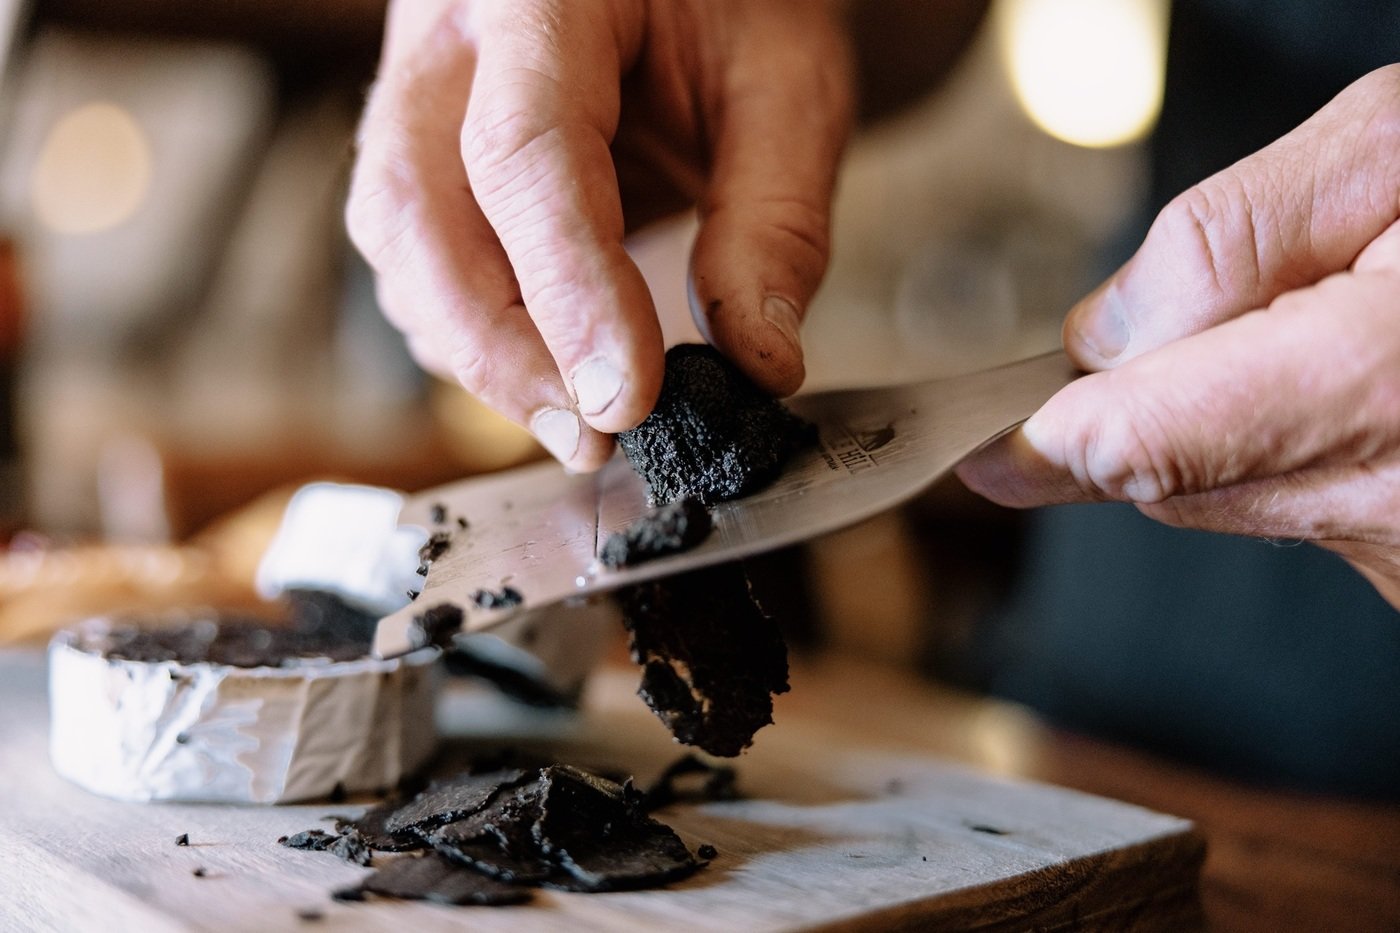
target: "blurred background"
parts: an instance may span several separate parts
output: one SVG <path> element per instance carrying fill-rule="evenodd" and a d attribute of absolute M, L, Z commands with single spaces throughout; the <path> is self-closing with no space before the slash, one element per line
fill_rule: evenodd
<path fill-rule="evenodd" d="M 330 477 L 414 489 L 540 456 L 531 439 L 454 388 L 420 374 L 376 309 L 369 273 L 346 242 L 341 218 L 357 114 L 373 74 L 384 10 L 381 0 L 224 0 L 194 6 L 174 0 L 0 0 L 0 315 L 4 410 L 0 414 L 0 529 L 11 542 L 0 597 L 96 577 L 105 585 L 149 576 L 201 586 L 246 572 L 247 553 L 292 486 Z M 1143 139 L 1161 106 L 1168 0 L 997 0 L 993 5 L 887 0 L 868 23 L 853 6 L 863 86 L 862 121 L 839 189 L 832 271 L 807 324 L 809 391 L 971 370 L 1054 347 L 1064 311 L 1102 275 L 1119 233 L 1135 221 L 1145 179 Z M 801 591 L 801 628 L 810 638 L 897 663 L 935 667 L 939 646 L 963 637 L 983 597 L 1000 586 L 1016 541 L 1016 520 L 946 484 L 922 502 L 784 558 Z M 643 231 L 633 244 L 672 340 L 696 339 L 685 303 L 684 270 L 694 221 L 682 216 Z M 33 627 L 23 608 L 10 599 L 11 628 Z M 101 546 L 85 563 L 64 562 L 77 548 Z"/>

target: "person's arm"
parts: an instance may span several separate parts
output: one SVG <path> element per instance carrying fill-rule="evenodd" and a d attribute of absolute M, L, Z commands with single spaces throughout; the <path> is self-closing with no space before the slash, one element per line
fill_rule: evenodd
<path fill-rule="evenodd" d="M 831 193 L 853 106 L 848 49 L 828 0 L 398 0 L 390 6 L 381 70 L 363 121 L 347 217 L 352 238 L 378 274 L 380 302 L 422 364 L 455 380 L 530 430 L 571 469 L 595 469 L 608 457 L 613 432 L 633 427 L 650 412 L 663 369 L 660 330 L 646 284 L 621 245 L 628 226 L 662 201 L 699 204 L 701 223 L 691 268 L 692 305 L 700 330 L 761 386 L 778 395 L 793 392 L 804 378 L 799 323 L 827 265 Z"/>
<path fill-rule="evenodd" d="M 965 463 L 958 472 L 971 488 L 1005 505 L 1022 506 L 1093 500 L 1121 500 L 1168 524 L 1263 537 L 1313 540 L 1345 556 L 1400 608 L 1400 82 L 1400 64 L 1366 75 L 1289 136 L 1182 194 L 1162 212 L 1135 257 L 1070 313 L 1065 326 L 1065 347 L 1085 369 L 1098 370 L 1057 394 L 1017 432 Z"/>

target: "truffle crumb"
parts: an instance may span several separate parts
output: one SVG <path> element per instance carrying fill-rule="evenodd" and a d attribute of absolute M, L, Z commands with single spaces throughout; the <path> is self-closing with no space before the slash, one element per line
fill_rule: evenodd
<path fill-rule="evenodd" d="M 445 524 L 447 520 L 448 514 L 447 508 L 444 504 L 440 503 L 433 503 L 430 507 L 430 518 L 432 522 L 437 525 Z"/>
<path fill-rule="evenodd" d="M 189 835 L 186 833 L 182 833 L 175 838 L 175 846 L 189 846 L 190 844 Z"/>
<path fill-rule="evenodd" d="M 207 870 L 203 867 L 197 867 L 192 870 L 192 876 L 199 878 L 205 878 L 208 874 Z"/>
<path fill-rule="evenodd" d="M 499 593 L 483 589 L 475 591 L 470 598 L 472 603 L 478 608 L 487 610 L 504 609 L 519 606 L 523 601 L 523 595 L 512 587 L 506 586 Z"/>
<path fill-rule="evenodd" d="M 420 548 L 418 555 L 422 565 L 429 566 L 449 550 L 452 542 L 451 532 L 439 531 L 432 534 L 424 545 Z"/>
<path fill-rule="evenodd" d="M 323 920 L 325 916 L 324 912 L 317 908 L 304 908 L 297 911 L 296 915 L 299 920 L 306 922 L 317 922 Z"/>
<path fill-rule="evenodd" d="M 415 616 L 413 622 L 422 634 L 425 645 L 432 645 L 442 648 L 450 647 L 454 635 L 461 629 L 464 622 L 464 615 L 460 607 L 450 603 L 440 603 Z"/>
<path fill-rule="evenodd" d="M 710 534 L 712 527 L 711 515 L 697 497 L 687 497 L 652 510 L 623 531 L 610 535 L 603 548 L 599 558 L 604 565 L 615 569 L 626 566 L 639 564 L 665 555 L 685 551 L 698 545 Z"/>
<path fill-rule="evenodd" d="M 618 435 L 619 444 L 633 467 L 647 482 L 650 501 L 657 505 L 691 495 L 707 505 L 752 493 L 775 479 L 788 459 L 796 452 L 816 441 L 816 428 L 788 411 L 781 403 L 763 393 L 715 349 L 705 345 L 683 344 L 668 350 L 662 389 L 652 413 L 636 428 Z"/>
<path fill-rule="evenodd" d="M 717 850 L 713 845 L 707 844 L 702 844 L 697 851 L 698 857 L 707 861 L 715 859 L 718 854 Z"/>

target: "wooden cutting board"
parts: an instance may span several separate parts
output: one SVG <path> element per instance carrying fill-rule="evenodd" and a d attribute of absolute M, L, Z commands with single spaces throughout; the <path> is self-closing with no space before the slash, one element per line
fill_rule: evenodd
<path fill-rule="evenodd" d="M 326 895 L 366 873 L 325 853 L 294 852 L 277 845 L 278 836 L 317 826 L 326 814 L 359 812 L 353 803 L 271 807 L 124 804 L 91 796 L 56 777 L 47 762 L 45 680 L 41 654 L 3 651 L 0 655 L 0 929 L 121 930 L 424 930 L 998 930 L 1045 929 L 1182 930 L 1199 925 L 1195 886 L 1204 847 L 1187 821 L 1056 787 L 988 777 L 909 750 L 881 746 L 779 707 L 778 721 L 737 764 L 745 800 L 671 807 L 658 814 L 693 847 L 712 843 L 720 855 L 693 878 L 662 890 L 586 895 L 542 891 L 531 906 L 504 908 L 461 908 L 392 902 L 338 905 Z M 635 696 L 632 672 L 612 669 L 595 678 L 583 716 L 527 712 L 479 690 L 454 689 L 441 706 L 449 759 L 500 745 L 503 733 L 514 747 L 647 778 L 680 752 Z M 821 678 L 798 678 L 793 690 L 822 690 Z M 322 912 L 320 923 L 297 917 L 306 908 Z M 190 847 L 173 844 L 188 832 Z"/>

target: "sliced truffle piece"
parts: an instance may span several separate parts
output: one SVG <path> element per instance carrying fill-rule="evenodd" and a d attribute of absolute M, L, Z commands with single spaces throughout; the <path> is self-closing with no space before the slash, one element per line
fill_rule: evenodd
<path fill-rule="evenodd" d="M 621 532 L 610 535 L 599 557 L 604 565 L 613 568 L 639 564 L 669 554 L 682 552 L 698 545 L 707 538 L 713 528 L 710 513 L 697 498 L 687 497 L 654 509 Z"/>
<path fill-rule="evenodd" d="M 424 832 L 424 838 L 440 853 L 500 880 L 512 883 L 539 884 L 556 872 L 544 858 L 534 836 L 534 827 L 541 814 L 542 789 L 539 778 L 535 778 L 523 786 L 503 791 L 487 807 L 464 819 Z"/>
<path fill-rule="evenodd" d="M 374 850 L 392 852 L 410 851 L 423 848 L 424 844 L 418 836 L 410 831 L 393 832 L 388 828 L 387 822 L 402 806 L 404 802 L 395 800 L 369 809 L 358 818 L 352 820 L 337 818 L 335 825 L 337 832 L 344 833 L 350 830 L 357 832 L 367 845 Z"/>
<path fill-rule="evenodd" d="M 617 784 L 570 767 L 551 767 L 542 776 L 541 814 L 532 831 L 542 853 L 560 869 L 545 884 L 573 891 L 595 892 L 631 889 L 661 885 L 690 875 L 699 865 L 672 829 L 646 816 Z"/>
<path fill-rule="evenodd" d="M 652 413 L 636 428 L 618 435 L 619 444 L 633 467 L 647 482 L 650 501 L 657 505 L 692 495 L 707 505 L 752 493 L 775 479 L 788 459 L 797 451 L 815 442 L 817 430 L 760 390 L 716 350 L 706 345 L 684 344 L 668 350 L 662 389 Z"/>
<path fill-rule="evenodd" d="M 506 769 L 490 773 L 459 775 L 449 780 L 435 783 L 418 795 L 415 799 L 385 819 L 384 826 L 391 833 L 400 833 L 412 830 L 422 830 L 461 820 L 484 808 L 500 790 L 514 787 L 529 779 L 530 773 L 520 769 Z"/>
<path fill-rule="evenodd" d="M 737 755 L 750 744 L 757 730 L 772 721 L 772 696 L 788 690 L 786 646 L 776 625 L 753 600 L 742 564 L 731 563 L 625 588 L 619 594 L 625 623 L 631 635 L 631 655 L 644 668 L 639 693 L 678 741 L 726 758 Z"/>
<path fill-rule="evenodd" d="M 422 900 L 444 904 L 496 906 L 523 903 L 531 898 L 529 888 L 505 884 L 479 873 L 461 867 L 434 852 L 420 856 L 409 855 L 392 858 L 357 886 L 337 892 L 334 896 L 339 900 L 363 900 L 365 894 L 412 900 Z"/>

